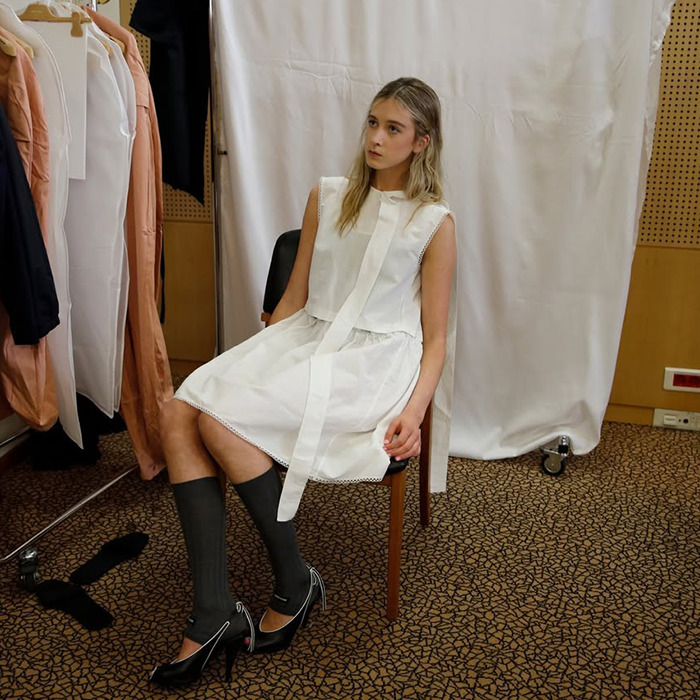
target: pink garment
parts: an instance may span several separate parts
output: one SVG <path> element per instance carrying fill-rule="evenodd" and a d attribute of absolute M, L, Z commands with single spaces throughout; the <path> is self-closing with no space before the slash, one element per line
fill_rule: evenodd
<path fill-rule="evenodd" d="M 0 51 L 0 99 L 22 158 L 36 208 L 43 237 L 46 244 L 49 198 L 49 148 L 48 131 L 39 83 L 30 58 L 10 33 L 0 27 L 0 35 L 17 47 L 17 56 L 11 57 Z M 33 428 L 46 431 L 56 422 L 58 415 L 56 391 L 46 338 L 42 338 L 37 345 L 15 345 L 10 329 L 7 312 L 0 301 L 0 340 L 3 349 L 0 358 L 0 388 L 4 400 L 0 401 L 0 416 L 7 413 L 7 404 Z"/>
<path fill-rule="evenodd" d="M 158 418 L 161 406 L 174 395 L 166 347 L 157 309 L 159 281 L 159 265 L 162 241 L 163 202 L 160 140 L 152 94 L 146 71 L 135 40 L 129 31 L 102 15 L 85 8 L 100 29 L 126 45 L 125 57 L 135 84 L 137 108 L 137 122 L 132 161 L 126 220 L 128 257 L 130 278 L 125 340 L 123 377 L 120 412 L 128 428 L 140 466 L 142 478 L 151 479 L 165 467 L 160 441 Z"/>

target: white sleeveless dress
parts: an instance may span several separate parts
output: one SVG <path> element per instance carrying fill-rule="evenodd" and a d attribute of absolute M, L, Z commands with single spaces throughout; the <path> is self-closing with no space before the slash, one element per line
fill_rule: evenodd
<path fill-rule="evenodd" d="M 267 328 L 196 370 L 185 380 L 175 396 L 211 416 L 288 468 L 277 515 L 281 521 L 293 518 L 308 479 L 329 482 L 345 482 L 382 479 L 390 462 L 382 442 L 391 421 L 403 411 L 418 379 L 422 354 L 420 265 L 424 252 L 449 210 L 445 204 L 423 204 L 406 198 L 402 191 L 382 192 L 372 188 L 363 206 L 357 224 L 341 237 L 336 224 L 348 180 L 342 177 L 320 179 L 319 219 L 309 278 L 309 294 L 305 308 Z M 446 469 L 447 446 L 443 444 L 441 459 Z"/>

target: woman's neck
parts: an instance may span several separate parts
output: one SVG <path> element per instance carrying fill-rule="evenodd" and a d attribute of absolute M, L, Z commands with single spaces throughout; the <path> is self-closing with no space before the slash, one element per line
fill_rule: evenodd
<path fill-rule="evenodd" d="M 408 168 L 391 168 L 386 170 L 375 170 L 372 175 L 371 180 L 371 185 L 376 189 L 382 191 L 392 191 L 403 190 L 408 176 Z"/>

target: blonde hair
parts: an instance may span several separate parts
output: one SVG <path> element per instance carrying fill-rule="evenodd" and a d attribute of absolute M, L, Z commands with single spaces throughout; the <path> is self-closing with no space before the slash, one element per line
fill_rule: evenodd
<path fill-rule="evenodd" d="M 441 181 L 441 157 L 442 141 L 440 103 L 437 93 L 424 82 L 416 78 L 404 77 L 392 81 L 383 87 L 373 98 L 368 114 L 377 103 L 388 98 L 393 98 L 409 111 L 413 119 L 415 128 L 415 138 L 429 136 L 427 146 L 413 155 L 404 189 L 406 196 L 410 199 L 416 199 L 422 202 L 432 202 L 441 201 L 443 196 Z M 341 233 L 355 224 L 359 216 L 360 210 L 370 190 L 372 169 L 367 165 L 365 156 L 364 139 L 367 123 L 367 118 L 360 137 L 360 148 L 348 174 L 349 186 L 343 200 L 337 224 Z"/>

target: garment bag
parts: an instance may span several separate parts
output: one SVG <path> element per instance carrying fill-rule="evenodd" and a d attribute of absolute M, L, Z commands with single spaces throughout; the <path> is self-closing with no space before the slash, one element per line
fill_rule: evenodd
<path fill-rule="evenodd" d="M 109 417 L 114 414 L 114 384 L 118 347 L 118 326 L 124 255 L 124 222 L 129 175 L 131 137 L 126 112 L 106 49 L 96 38 L 88 36 L 88 100 L 86 176 L 84 180 L 71 180 L 66 221 L 70 263 L 70 285 L 73 302 L 73 332 L 77 391 L 89 398 Z"/>
<path fill-rule="evenodd" d="M 134 82 L 123 54 L 119 45 L 93 23 L 89 27 L 89 31 L 105 45 L 110 47 L 109 58 L 126 112 L 130 138 L 129 147 L 129 162 L 130 164 L 136 128 L 136 99 Z M 124 227 L 124 245 L 121 263 L 121 283 L 117 317 L 117 348 L 115 356 L 114 381 L 114 411 L 119 410 L 121 399 L 125 330 L 127 312 L 129 285 L 129 271 L 126 246 L 126 221 Z"/>

